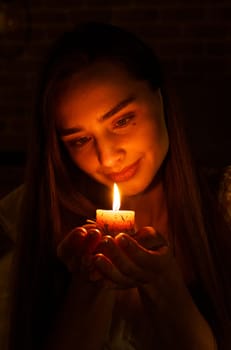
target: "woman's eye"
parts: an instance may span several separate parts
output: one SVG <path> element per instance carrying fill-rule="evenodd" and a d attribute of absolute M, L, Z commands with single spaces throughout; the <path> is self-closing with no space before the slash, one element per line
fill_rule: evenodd
<path fill-rule="evenodd" d="M 71 147 L 75 147 L 79 148 L 83 146 L 89 142 L 91 138 L 92 137 L 79 137 L 81 138 L 74 139 L 69 142 L 69 143 Z"/>
<path fill-rule="evenodd" d="M 116 121 L 115 126 L 116 127 L 123 127 L 129 124 L 129 123 L 134 117 L 134 115 L 128 115 L 124 117 L 119 119 L 119 120 Z"/>

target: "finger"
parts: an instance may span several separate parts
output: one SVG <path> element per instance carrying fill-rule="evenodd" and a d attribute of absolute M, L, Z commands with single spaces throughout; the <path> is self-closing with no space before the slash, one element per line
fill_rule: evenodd
<path fill-rule="evenodd" d="M 169 250 L 168 245 L 163 245 L 159 248 L 153 250 L 147 249 L 142 246 L 135 240 L 130 236 L 126 234 L 122 233 L 115 237 L 117 243 L 121 248 L 129 257 L 132 261 L 141 268 L 155 271 L 157 269 L 161 269 L 168 258 L 168 254 Z"/>
<path fill-rule="evenodd" d="M 85 248 L 84 249 L 84 254 L 90 254 L 94 252 L 97 247 L 97 246 L 101 240 L 102 236 L 102 235 L 101 231 L 96 228 L 90 228 L 86 237 L 84 244 Z"/>
<path fill-rule="evenodd" d="M 79 227 L 74 229 L 69 233 L 67 235 L 59 245 L 58 244 L 57 250 L 57 254 L 59 258 L 65 262 L 70 256 L 77 255 L 81 255 L 82 249 L 83 251 L 84 244 L 85 238 L 86 240 L 87 233 L 86 229 L 82 228 L 83 227 Z"/>
<path fill-rule="evenodd" d="M 96 254 L 94 257 L 94 263 L 96 267 L 102 276 L 107 280 L 111 282 L 117 286 L 119 288 L 129 288 L 134 287 L 134 281 L 128 277 L 123 275 L 117 268 L 115 265 L 113 265 L 109 258 L 108 258 L 102 254 Z"/>
<path fill-rule="evenodd" d="M 80 256 L 84 246 L 84 242 L 86 238 L 87 233 L 85 229 L 80 228 L 76 228 L 70 232 L 59 245 L 57 248 L 57 255 L 61 261 L 65 264 L 69 271 L 69 272 L 73 272 L 78 270 L 80 265 Z"/>
<path fill-rule="evenodd" d="M 115 239 L 110 236 L 105 236 L 100 243 L 97 250 L 98 251 L 111 261 L 111 262 L 120 273 L 124 276 L 137 283 L 142 283 L 146 282 L 147 278 L 145 271 L 135 264 L 123 250 L 117 245 Z"/>
<path fill-rule="evenodd" d="M 165 245 L 167 245 L 167 240 L 154 228 L 150 226 L 145 226 L 136 232 L 136 236 L 134 237 L 140 245 L 147 249 L 152 250 L 158 249 Z"/>
<path fill-rule="evenodd" d="M 81 258 L 81 267 L 84 271 L 88 271 L 88 272 L 92 270 L 94 266 L 93 265 L 92 259 L 93 257 L 93 252 L 95 252 L 98 245 L 101 240 L 102 235 L 100 231 L 101 230 L 99 230 L 95 228 L 92 228 L 89 230 L 84 243 L 84 249 L 83 254 Z"/>
<path fill-rule="evenodd" d="M 97 228 L 98 228 L 96 224 L 97 223 L 89 223 L 85 224 L 81 227 L 83 227 L 87 230 L 94 228 L 92 229 Z"/>

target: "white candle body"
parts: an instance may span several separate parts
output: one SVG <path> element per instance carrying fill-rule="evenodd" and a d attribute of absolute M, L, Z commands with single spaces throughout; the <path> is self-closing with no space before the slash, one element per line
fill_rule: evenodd
<path fill-rule="evenodd" d="M 121 232 L 130 234 L 134 234 L 135 230 L 135 212 L 131 210 L 107 210 L 97 209 L 96 212 L 96 222 L 97 224 L 102 230 L 105 235 L 109 235 L 114 236 Z"/>

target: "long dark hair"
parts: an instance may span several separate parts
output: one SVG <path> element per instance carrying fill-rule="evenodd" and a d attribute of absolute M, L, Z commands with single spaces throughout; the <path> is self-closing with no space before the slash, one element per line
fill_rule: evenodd
<path fill-rule="evenodd" d="M 230 300 L 224 298 L 226 291 L 230 292 L 230 261 L 227 247 L 231 247 L 230 239 L 224 240 L 225 225 L 208 198 L 202 188 L 185 139 L 181 120 L 172 103 L 160 65 L 153 51 L 135 36 L 127 31 L 112 25 L 99 23 L 88 23 L 79 26 L 71 32 L 65 33 L 55 44 L 50 53 L 42 75 L 33 127 L 31 133 L 31 142 L 25 182 L 24 203 L 22 210 L 22 223 L 19 231 L 15 261 L 15 275 L 12 288 L 16 292 L 13 296 L 10 339 L 10 350 L 21 348 L 25 350 L 40 348 L 50 330 L 52 321 L 64 296 L 69 277 L 64 267 L 56 258 L 56 245 L 73 226 L 83 224 L 87 218 L 94 218 L 96 206 L 100 203 L 107 207 L 107 189 L 86 176 L 73 164 L 58 138 L 53 115 L 55 101 L 68 81 L 76 74 L 89 65 L 97 61 L 107 61 L 121 65 L 136 79 L 145 80 L 153 89 L 160 88 L 163 98 L 170 141 L 170 149 L 163 166 L 163 176 L 168 206 L 173 243 L 177 242 L 184 252 L 185 258 L 190 263 L 201 288 L 210 301 L 211 314 L 214 319 L 213 326 L 218 336 L 223 332 L 223 325 L 231 314 Z M 228 264 L 226 268 L 222 261 Z"/>

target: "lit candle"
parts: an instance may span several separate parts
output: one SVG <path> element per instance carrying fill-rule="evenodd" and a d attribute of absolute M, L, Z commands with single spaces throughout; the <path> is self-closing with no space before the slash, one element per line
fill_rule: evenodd
<path fill-rule="evenodd" d="M 113 208 L 112 210 L 108 210 L 96 209 L 96 221 L 97 225 L 101 228 L 105 235 L 109 235 L 114 236 L 121 232 L 125 233 L 134 234 L 134 228 L 135 224 L 134 222 L 135 216 L 135 212 L 131 210 L 120 210 L 120 195 L 118 187 L 115 183 L 114 185 Z"/>

